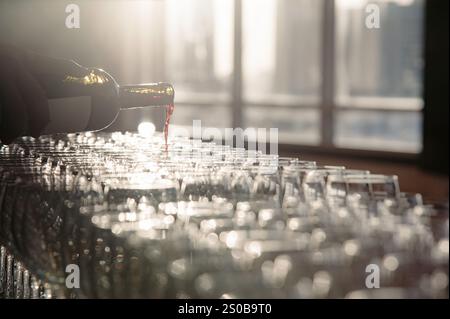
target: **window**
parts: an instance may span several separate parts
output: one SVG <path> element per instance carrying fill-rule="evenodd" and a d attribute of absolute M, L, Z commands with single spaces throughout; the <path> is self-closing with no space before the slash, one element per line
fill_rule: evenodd
<path fill-rule="evenodd" d="M 246 127 L 278 127 L 280 142 L 287 144 L 314 145 L 320 147 L 378 150 L 417 154 L 421 150 L 422 66 L 422 38 L 423 0 L 234 0 L 184 0 L 182 6 L 177 0 L 168 0 L 168 6 L 168 68 L 178 92 L 177 103 L 186 105 L 178 109 L 177 123 L 187 125 L 191 124 L 193 114 L 209 126 L 222 127 L 232 125 Z M 376 4 L 380 11 L 380 29 L 371 29 L 365 26 L 367 4 Z M 209 109 L 201 109 L 207 104 Z"/>

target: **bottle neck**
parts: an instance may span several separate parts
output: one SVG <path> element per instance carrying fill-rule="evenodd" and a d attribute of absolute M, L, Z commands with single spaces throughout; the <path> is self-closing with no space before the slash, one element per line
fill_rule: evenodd
<path fill-rule="evenodd" d="M 120 86 L 119 91 L 119 103 L 121 109 L 126 109 L 143 107 L 154 106 L 170 105 L 174 103 L 174 90 L 172 85 L 167 83 L 150 83 L 148 84 L 132 85 L 128 85 Z"/>

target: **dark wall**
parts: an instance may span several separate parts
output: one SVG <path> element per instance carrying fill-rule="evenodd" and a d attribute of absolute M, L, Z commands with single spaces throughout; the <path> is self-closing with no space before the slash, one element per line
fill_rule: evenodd
<path fill-rule="evenodd" d="M 421 158 L 422 166 L 435 172 L 448 174 L 449 150 L 449 72 L 449 1 L 437 0 L 428 0 L 426 3 L 425 59 L 426 63 L 425 67 L 424 98 L 425 103 L 424 112 L 424 125 L 423 144 L 424 146 Z"/>

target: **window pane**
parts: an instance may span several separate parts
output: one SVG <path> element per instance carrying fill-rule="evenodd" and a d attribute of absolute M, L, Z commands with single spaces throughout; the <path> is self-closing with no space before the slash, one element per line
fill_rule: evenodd
<path fill-rule="evenodd" d="M 337 22 L 337 87 L 338 97 L 341 101 L 355 96 L 419 98 L 422 93 L 422 27 L 424 6 L 422 0 L 337 0 L 336 4 Z M 369 28 L 365 22 L 377 22 L 371 19 L 376 13 L 369 5 L 375 4 L 379 9 L 379 28 Z"/>
<path fill-rule="evenodd" d="M 166 45 L 166 72 L 177 91 L 177 100 L 183 99 L 184 94 L 212 93 L 227 94 L 230 90 L 230 79 L 232 71 L 233 17 L 233 1 L 225 0 L 166 0 L 166 11 L 167 30 Z"/>
<path fill-rule="evenodd" d="M 278 95 L 286 95 L 308 97 L 312 97 L 317 100 L 321 84 L 320 67 L 322 1 L 314 0 L 243 0 L 243 69 L 244 95 L 247 100 L 260 100 L 276 99 Z"/>
<path fill-rule="evenodd" d="M 416 153 L 420 152 L 422 146 L 421 139 L 421 132 L 422 128 L 421 115 L 419 112 L 399 112 L 367 111 L 338 111 L 336 119 L 336 130 L 334 142 L 337 146 L 353 148 L 383 150 L 387 150 L 399 152 L 407 152 Z"/>
<path fill-rule="evenodd" d="M 278 128 L 279 142 L 281 143 L 294 144 L 318 144 L 320 141 L 320 113 L 316 109 L 275 107 L 270 108 L 266 106 L 246 106 L 244 109 L 244 118 L 247 127 L 264 128 L 268 129 L 273 128 Z"/>

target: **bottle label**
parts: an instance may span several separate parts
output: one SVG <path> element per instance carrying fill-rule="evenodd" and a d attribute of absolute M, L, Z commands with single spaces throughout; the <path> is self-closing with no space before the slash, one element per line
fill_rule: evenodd
<path fill-rule="evenodd" d="M 91 97 L 87 96 L 83 96 L 79 97 L 75 97 L 55 99 L 49 99 L 50 122 L 42 134 L 67 133 L 71 133 L 85 131 L 88 125 L 88 124 L 92 110 L 91 101 Z"/>

